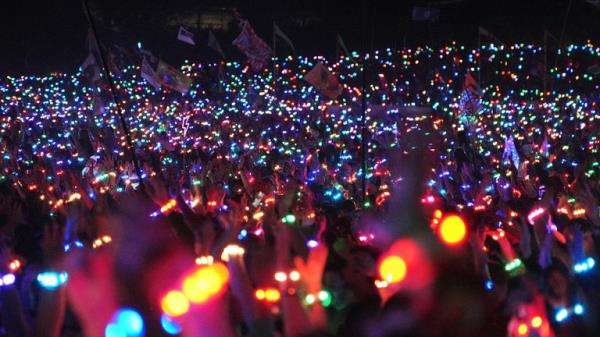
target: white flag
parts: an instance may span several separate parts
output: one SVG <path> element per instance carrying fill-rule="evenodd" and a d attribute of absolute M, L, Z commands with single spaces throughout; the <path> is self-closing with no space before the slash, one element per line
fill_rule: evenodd
<path fill-rule="evenodd" d="M 216 51 L 221 54 L 221 55 L 225 60 L 225 55 L 220 45 L 213 32 L 210 29 L 208 37 L 208 46 Z"/>
<path fill-rule="evenodd" d="M 184 27 L 180 26 L 180 27 L 177 38 L 179 39 L 177 40 L 193 45 L 195 45 L 195 43 L 193 39 L 194 38 L 194 34 L 191 32 L 185 29 Z"/>

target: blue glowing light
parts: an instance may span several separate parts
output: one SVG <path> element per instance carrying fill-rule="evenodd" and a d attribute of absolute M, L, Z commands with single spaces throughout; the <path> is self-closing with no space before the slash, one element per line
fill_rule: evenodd
<path fill-rule="evenodd" d="M 173 319 L 165 314 L 164 313 L 161 317 L 161 324 L 163 328 L 168 334 L 172 335 L 176 335 L 181 333 L 182 329 Z"/>

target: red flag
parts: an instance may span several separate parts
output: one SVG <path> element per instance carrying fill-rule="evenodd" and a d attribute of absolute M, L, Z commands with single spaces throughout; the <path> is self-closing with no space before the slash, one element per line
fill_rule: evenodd
<path fill-rule="evenodd" d="M 343 88 L 335 76 L 331 74 L 323 64 L 319 62 L 312 70 L 305 75 L 304 79 L 316 88 L 325 96 L 331 99 L 336 99 L 342 92 Z"/>
<path fill-rule="evenodd" d="M 268 61 L 272 53 L 271 49 L 255 32 L 247 20 L 242 23 L 242 30 L 240 34 L 232 43 L 241 50 L 245 54 L 254 70 L 257 71 L 263 68 Z"/>

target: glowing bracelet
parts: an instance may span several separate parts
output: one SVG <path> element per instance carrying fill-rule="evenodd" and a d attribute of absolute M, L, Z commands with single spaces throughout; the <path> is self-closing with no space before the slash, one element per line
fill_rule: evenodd
<path fill-rule="evenodd" d="M 588 258 L 580 262 L 574 264 L 573 268 L 575 272 L 575 273 L 579 274 L 588 272 L 589 271 L 594 268 L 595 264 L 595 261 L 593 257 L 588 257 Z"/>
<path fill-rule="evenodd" d="M 518 269 L 523 265 L 521 260 L 518 258 L 516 258 L 506 264 L 505 267 L 505 271 L 510 272 L 514 271 Z"/>
<path fill-rule="evenodd" d="M 37 279 L 38 283 L 46 290 L 54 290 L 63 285 L 68 279 L 68 274 L 65 272 L 58 273 L 52 271 L 43 272 L 37 275 Z"/>
<path fill-rule="evenodd" d="M 14 284 L 16 279 L 14 274 L 12 273 L 8 273 L 3 275 L 0 278 L 0 287 L 10 286 Z"/>

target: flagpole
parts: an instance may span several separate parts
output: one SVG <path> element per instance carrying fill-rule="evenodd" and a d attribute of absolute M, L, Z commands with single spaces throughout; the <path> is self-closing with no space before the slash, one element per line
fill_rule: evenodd
<path fill-rule="evenodd" d="M 366 99 L 366 70 L 367 72 L 366 55 L 368 42 L 367 41 L 368 17 L 367 10 L 368 6 L 366 1 L 363 0 L 363 37 L 362 74 L 362 113 L 361 134 L 361 138 L 362 146 L 361 144 L 362 168 L 362 177 L 363 203 L 362 208 L 367 202 L 367 185 L 366 181 L 367 169 L 367 152 L 366 148 L 367 144 L 366 139 L 366 112 L 367 108 Z"/>
<path fill-rule="evenodd" d="M 112 77 L 108 69 L 107 63 L 100 45 L 97 31 L 86 0 L 82 0 L 82 3 L 87 20 L 94 35 L 95 42 L 102 65 L 103 71 L 107 78 L 111 95 L 117 108 L 117 113 L 128 144 L 136 172 L 140 180 L 142 179 L 142 173 L 135 151 L 129 128 L 128 127 L 122 112 L 123 110 L 116 94 L 116 90 L 113 81 Z M 140 188 L 144 191 L 144 185 L 140 183 Z"/>
<path fill-rule="evenodd" d="M 478 50 L 479 56 L 478 61 L 479 65 L 478 74 L 478 82 L 481 87 L 481 79 L 482 61 L 481 40 L 481 34 L 478 26 Z"/>
<path fill-rule="evenodd" d="M 543 63 L 544 67 L 542 77 L 543 75 L 543 92 L 544 96 L 547 89 L 547 40 L 547 32 L 545 27 L 544 29 L 543 36 L 543 40 L 544 56 Z"/>

